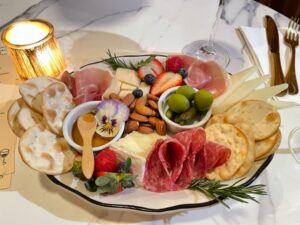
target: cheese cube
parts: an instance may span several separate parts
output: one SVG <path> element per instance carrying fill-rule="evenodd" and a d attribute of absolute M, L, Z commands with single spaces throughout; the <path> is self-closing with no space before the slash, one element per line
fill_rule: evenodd
<path fill-rule="evenodd" d="M 144 82 L 141 82 L 140 86 L 139 87 L 143 92 L 143 94 L 144 96 L 148 94 L 150 91 L 150 85 L 148 85 Z"/>
<path fill-rule="evenodd" d="M 140 85 L 140 80 L 138 76 L 136 71 L 128 69 L 122 68 L 118 68 L 116 71 L 116 76 L 118 80 L 124 83 L 137 87 Z"/>
<path fill-rule="evenodd" d="M 134 91 L 132 90 L 136 89 L 136 86 L 133 86 L 126 83 L 122 83 L 121 88 L 121 90 L 129 90 Z"/>

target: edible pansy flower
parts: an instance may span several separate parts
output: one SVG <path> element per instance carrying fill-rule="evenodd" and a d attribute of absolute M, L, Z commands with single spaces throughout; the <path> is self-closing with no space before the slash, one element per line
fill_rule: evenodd
<path fill-rule="evenodd" d="M 100 102 L 97 106 L 96 118 L 97 124 L 96 132 L 103 137 L 112 137 L 116 136 L 119 131 L 120 127 L 120 125 L 128 119 L 129 115 L 130 112 L 128 107 L 124 104 L 118 101 L 114 100 L 105 100 Z"/>

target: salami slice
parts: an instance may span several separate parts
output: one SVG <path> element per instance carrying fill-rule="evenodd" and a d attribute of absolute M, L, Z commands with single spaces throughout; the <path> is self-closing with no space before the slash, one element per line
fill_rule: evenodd
<path fill-rule="evenodd" d="M 187 155 L 186 148 L 175 139 L 174 138 L 170 138 L 164 141 L 160 140 L 157 141 L 153 149 L 147 158 L 145 172 L 143 181 L 146 189 L 150 191 L 158 192 L 173 191 L 178 190 L 182 188 L 176 184 L 176 179 L 177 180 L 182 171 L 183 165 Z"/>

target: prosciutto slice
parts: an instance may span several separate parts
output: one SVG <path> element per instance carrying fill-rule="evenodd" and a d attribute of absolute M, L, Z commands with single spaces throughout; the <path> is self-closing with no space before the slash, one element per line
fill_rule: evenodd
<path fill-rule="evenodd" d="M 189 130 L 178 133 L 171 137 L 165 140 L 158 140 L 146 160 L 145 172 L 143 180 L 144 186 L 147 190 L 155 192 L 160 192 L 180 190 L 187 188 L 193 179 L 198 178 L 202 178 L 205 176 L 206 172 L 226 162 L 230 156 L 230 149 L 227 148 L 219 144 L 208 141 L 206 141 L 205 129 L 199 128 Z"/>
<path fill-rule="evenodd" d="M 226 90 L 226 81 L 227 79 L 225 74 L 218 64 L 212 61 L 207 61 L 195 60 L 191 65 L 188 70 L 188 77 L 184 80 L 186 84 L 187 84 L 195 88 L 199 89 L 203 88 L 212 93 L 215 98 L 219 96 L 225 92 Z"/>
<path fill-rule="evenodd" d="M 112 79 L 110 72 L 103 70 L 95 68 L 88 68 L 83 70 L 75 72 L 76 73 L 72 76 L 65 73 L 62 76 L 61 80 L 67 85 L 71 92 L 74 98 L 76 105 L 89 101 L 97 100 L 101 100 L 102 96 L 106 89 L 110 86 Z"/>

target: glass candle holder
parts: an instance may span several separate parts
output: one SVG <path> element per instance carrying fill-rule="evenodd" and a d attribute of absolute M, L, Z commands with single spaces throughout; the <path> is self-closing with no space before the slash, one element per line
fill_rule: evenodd
<path fill-rule="evenodd" d="M 46 21 L 39 19 L 20 21 L 13 23 L 6 27 L 1 36 L 1 38 L 7 49 L 11 57 L 16 68 L 17 72 L 22 79 L 28 79 L 40 76 L 58 77 L 64 69 L 65 64 L 63 56 L 56 39 L 54 35 L 54 29 L 52 24 Z"/>

